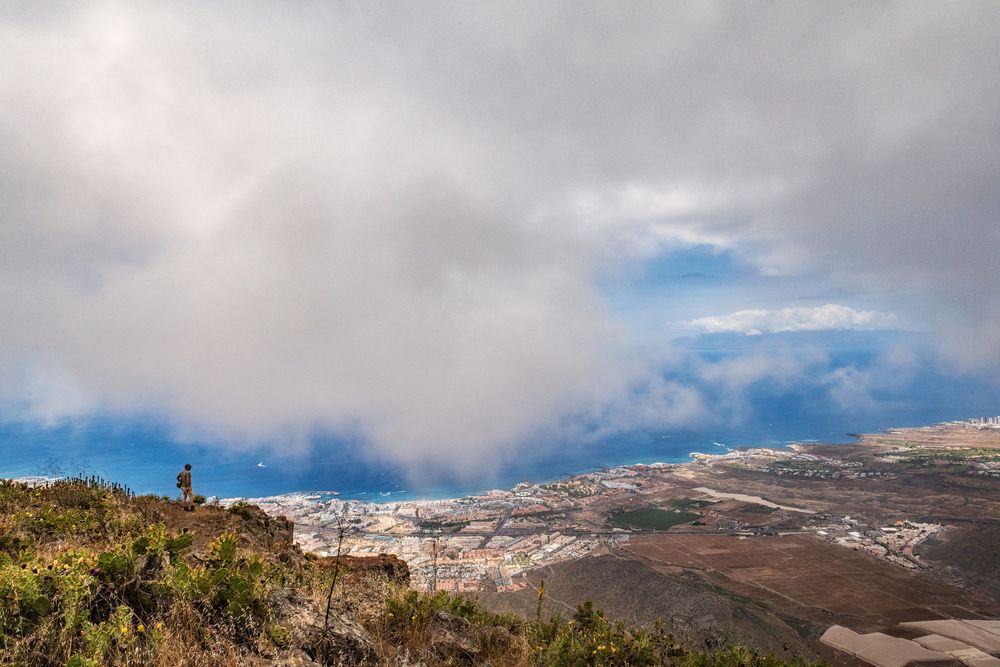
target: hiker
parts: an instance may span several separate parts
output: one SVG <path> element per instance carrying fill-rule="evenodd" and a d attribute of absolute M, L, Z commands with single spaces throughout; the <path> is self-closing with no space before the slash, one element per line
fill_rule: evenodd
<path fill-rule="evenodd" d="M 184 468 L 177 476 L 177 485 L 182 491 L 183 496 L 182 500 L 184 511 L 195 511 L 192 488 L 191 464 L 187 463 Z"/>

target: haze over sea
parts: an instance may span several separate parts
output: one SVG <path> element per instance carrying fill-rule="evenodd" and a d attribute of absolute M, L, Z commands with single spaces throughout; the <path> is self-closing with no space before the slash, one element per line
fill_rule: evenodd
<path fill-rule="evenodd" d="M 805 334 L 744 338 L 705 335 L 687 344 L 704 364 L 759 357 L 761 347 L 776 343 L 800 349 L 822 341 L 830 352 L 817 381 L 802 380 L 789 387 L 765 378 L 746 390 L 735 415 L 698 426 L 672 431 L 635 431 L 569 440 L 525 443 L 521 454 L 510 460 L 483 458 L 476 472 L 462 477 L 442 475 L 414 479 L 403 466 L 373 458 L 362 442 L 329 435 L 315 437 L 308 452 L 298 455 L 281 454 L 282 443 L 276 442 L 253 448 L 211 441 L 177 437 L 167 420 L 156 417 L 97 415 L 51 423 L 7 420 L 0 422 L 0 448 L 5 453 L 0 472 L 4 476 L 71 474 L 83 471 L 125 483 L 138 493 L 175 494 L 173 478 L 184 462 L 193 463 L 197 493 L 226 497 L 258 497 L 292 492 L 337 491 L 342 497 L 375 501 L 460 496 L 493 488 L 508 488 L 520 480 L 545 481 L 589 470 L 623 464 L 688 461 L 691 452 L 721 453 L 724 446 L 782 446 L 799 441 L 850 442 L 851 434 L 994 414 L 998 411 L 996 388 L 984 380 L 940 374 L 928 365 L 880 389 L 868 389 L 866 404 L 837 408 L 829 399 L 828 376 L 850 369 L 857 374 L 873 370 L 889 338 L 898 343 L 901 334 L 868 334 L 861 338 L 851 335 L 851 345 L 830 346 L 830 334 Z M 689 383 L 697 382 L 694 377 L 673 378 Z"/>

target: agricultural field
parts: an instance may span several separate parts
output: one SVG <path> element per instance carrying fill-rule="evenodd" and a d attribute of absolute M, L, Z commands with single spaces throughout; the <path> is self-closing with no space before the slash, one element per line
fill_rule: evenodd
<path fill-rule="evenodd" d="M 676 525 L 691 522 L 699 519 L 702 515 L 678 509 L 665 509 L 657 507 L 647 507 L 638 509 L 612 512 L 608 518 L 609 525 L 635 531 L 654 531 L 667 530 Z"/>
<path fill-rule="evenodd" d="M 1000 604 L 977 591 L 964 590 L 936 580 L 932 574 L 903 569 L 807 535 L 740 538 L 734 536 L 681 534 L 636 536 L 623 549 L 659 570 L 669 572 L 677 568 L 698 573 L 708 581 L 738 595 L 767 602 L 788 614 L 820 625 L 834 622 L 847 625 L 858 631 L 873 631 L 914 619 L 961 617 L 995 617 L 1000 615 Z"/>

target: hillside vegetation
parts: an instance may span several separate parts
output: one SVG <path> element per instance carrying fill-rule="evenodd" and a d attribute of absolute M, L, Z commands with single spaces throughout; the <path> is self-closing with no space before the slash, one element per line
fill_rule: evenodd
<path fill-rule="evenodd" d="M 0 480 L 0 665 L 65 665 L 75 667 L 158 665 L 162 666 L 371 665 L 489 665 L 493 667 L 543 665 L 644 665 L 765 666 L 786 664 L 739 646 L 714 653 L 690 652 L 662 629 L 636 630 L 609 620 L 586 601 L 567 617 L 529 619 L 486 612 L 474 601 L 442 593 L 430 594 L 410 590 L 407 566 L 393 557 L 318 559 L 305 555 L 293 544 L 291 522 L 269 517 L 252 505 L 238 505 L 229 509 L 203 506 L 193 513 L 183 512 L 177 503 L 157 497 L 135 497 L 94 480 L 72 480 L 37 488 Z"/>

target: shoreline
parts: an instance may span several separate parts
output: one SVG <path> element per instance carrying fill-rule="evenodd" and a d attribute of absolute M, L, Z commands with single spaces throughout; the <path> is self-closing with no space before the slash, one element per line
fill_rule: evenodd
<path fill-rule="evenodd" d="M 538 478 L 526 477 L 508 487 L 482 487 L 478 490 L 464 493 L 445 488 L 427 493 L 412 492 L 405 489 L 386 492 L 374 491 L 354 491 L 304 488 L 260 495 L 218 493 L 206 497 L 221 502 L 235 502 L 241 500 L 262 500 L 308 496 L 333 497 L 346 501 L 376 505 L 394 502 L 434 502 L 475 498 L 499 492 L 509 492 L 519 485 L 526 483 L 538 486 L 563 482 L 587 475 L 615 469 L 648 466 L 687 466 L 715 458 L 723 458 L 735 452 L 764 451 L 800 453 L 814 447 L 835 447 L 863 444 L 874 436 L 890 434 L 894 431 L 962 425 L 978 428 L 974 419 L 899 427 L 888 427 L 868 433 L 843 433 L 844 440 L 806 438 L 780 441 L 763 447 L 751 444 L 731 445 L 705 438 L 705 451 L 692 451 L 673 460 L 650 460 L 656 457 L 633 457 L 627 461 L 601 466 L 587 466 L 576 471 Z M 0 475 L 0 478 L 35 483 L 62 478 L 38 474 Z M 168 488 L 166 494 L 140 488 L 137 494 L 172 495 L 174 488 Z M 995 429 L 999 426 L 986 426 L 980 428 Z"/>
<path fill-rule="evenodd" d="M 816 446 L 835 447 L 852 444 L 848 442 L 840 443 L 806 439 L 792 441 L 780 446 L 726 446 L 726 451 L 718 453 L 706 452 L 689 452 L 685 460 L 673 461 L 635 461 L 605 466 L 594 466 L 575 472 L 565 473 L 542 480 L 524 479 L 507 488 L 490 488 L 461 495 L 445 493 L 441 495 L 430 494 L 412 495 L 407 491 L 394 491 L 381 496 L 380 492 L 363 492 L 347 494 L 336 491 L 299 490 L 261 496 L 251 496 L 209 497 L 223 504 L 231 504 L 242 501 L 249 502 L 288 498 L 302 499 L 306 497 L 318 497 L 328 496 L 343 502 L 379 505 L 387 504 L 456 501 L 475 499 L 502 493 L 514 492 L 518 487 L 525 485 L 537 487 L 568 482 L 583 477 L 620 470 L 639 470 L 651 468 L 671 468 L 676 469 L 694 465 L 710 460 L 724 460 L 748 454 L 772 454 L 777 456 L 784 452 L 799 453 L 800 449 Z M 860 442 L 865 433 L 851 437 L 856 442 Z M 403 498 L 389 499 L 393 496 L 405 494 Z"/>
<path fill-rule="evenodd" d="M 347 503 L 360 503 L 374 505 L 472 500 L 497 494 L 514 492 L 519 486 L 528 485 L 537 487 L 568 482 L 588 475 L 605 474 L 609 471 L 654 468 L 681 468 L 709 460 L 724 460 L 739 454 L 772 452 L 776 454 L 787 451 L 798 452 L 802 449 L 818 445 L 834 447 L 849 444 L 850 442 L 831 442 L 812 439 L 790 440 L 784 444 L 768 446 L 740 445 L 732 446 L 712 441 L 711 446 L 726 448 L 721 453 L 692 451 L 678 461 L 641 460 L 602 466 L 592 466 L 573 472 L 564 473 L 545 479 L 524 479 L 507 488 L 487 488 L 463 494 L 456 494 L 443 491 L 439 494 L 418 494 L 403 490 L 384 493 L 377 491 L 365 491 L 350 493 L 327 489 L 323 490 L 304 489 L 260 496 L 242 495 L 224 496 L 216 495 L 206 496 L 206 501 L 229 505 L 239 502 L 276 501 L 283 499 L 294 501 L 312 500 L 318 502 L 337 500 Z M 32 485 L 50 484 L 68 476 L 34 475 L 0 476 L 0 478 Z M 868 434 L 846 434 L 852 441 L 859 442 Z M 879 432 L 886 433 L 898 427 L 891 427 Z M 171 495 L 151 493 L 151 495 Z"/>
<path fill-rule="evenodd" d="M 408 563 L 416 586 L 463 592 L 519 590 L 528 584 L 523 575 L 540 567 L 621 549 L 635 536 L 651 533 L 617 525 L 610 518 L 618 509 L 671 489 L 682 498 L 693 498 L 697 507 L 727 502 L 760 507 L 766 513 L 772 511 L 806 517 L 820 515 L 817 509 L 785 503 L 785 498 L 733 493 L 722 479 L 706 485 L 695 481 L 718 464 L 744 465 L 751 461 L 780 460 L 802 456 L 786 445 L 780 448 L 746 447 L 728 449 L 717 454 L 692 453 L 690 461 L 674 463 L 658 462 L 613 466 L 540 483 L 522 481 L 505 490 L 495 489 L 459 497 L 432 499 L 400 499 L 381 502 L 340 497 L 324 499 L 313 493 L 301 492 L 261 497 L 234 497 L 217 501 L 226 508 L 242 502 L 256 505 L 268 514 L 293 521 L 296 543 L 305 551 L 330 558 L 341 546 L 345 555 L 358 556 L 394 554 Z M 683 509 L 663 510 L 659 519 L 667 522 L 664 532 L 677 524 L 682 533 L 705 533 L 705 523 Z M 709 534 L 748 536 L 746 525 L 708 526 Z M 336 526 L 346 517 L 348 528 L 341 542 Z M 439 541 L 444 554 L 439 563 L 436 555 Z"/>
<path fill-rule="evenodd" d="M 278 444 L 272 449 L 203 442 L 196 445 L 173 441 L 163 427 L 150 436 L 127 422 L 117 431 L 108 434 L 106 426 L 85 427 L 82 434 L 63 445 L 64 433 L 25 423 L 0 423 L 0 431 L 13 455 L 0 469 L 3 477 L 56 476 L 83 472 L 121 481 L 142 494 L 173 495 L 173 479 L 182 462 L 191 462 L 199 472 L 195 482 L 206 494 L 220 497 L 267 496 L 306 491 L 337 490 L 342 496 L 379 501 L 379 493 L 392 492 L 392 497 L 439 499 L 479 493 L 496 488 L 507 488 L 522 480 L 542 482 L 615 466 L 658 462 L 687 463 L 692 452 L 722 452 L 714 442 L 730 445 L 783 447 L 794 442 L 815 439 L 832 443 L 849 442 L 845 432 L 856 429 L 856 424 L 845 424 L 839 428 L 793 420 L 787 424 L 769 425 L 750 424 L 745 428 L 723 424 L 692 432 L 639 432 L 599 442 L 530 447 L 508 451 L 500 458 L 490 457 L 456 474 L 432 466 L 415 471 L 386 459 L 360 456 L 360 449 L 326 451 L 323 444 L 296 454 L 283 454 Z"/>
<path fill-rule="evenodd" d="M 989 465 L 970 458 L 968 475 L 1000 476 L 1000 433 L 980 431 L 969 423 L 944 423 L 931 426 L 886 429 L 863 436 L 854 443 L 792 442 L 780 447 L 739 447 L 711 453 L 693 452 L 687 462 L 657 462 L 612 466 L 541 482 L 520 481 L 509 488 L 445 498 L 378 498 L 323 497 L 307 492 L 219 500 L 224 507 L 243 501 L 295 523 L 295 540 L 304 551 L 327 557 L 339 551 L 354 556 L 394 554 L 408 563 L 416 586 L 463 592 L 521 590 L 530 571 L 592 555 L 626 552 L 669 534 L 671 540 L 734 538 L 742 540 L 780 535 L 863 551 L 898 568 L 923 568 L 910 552 L 928 535 L 944 529 L 940 522 L 920 518 L 930 513 L 872 506 L 869 494 L 901 483 L 914 464 L 911 459 L 889 460 L 899 446 L 885 443 L 896 439 L 932 444 L 935 437 L 964 442 L 981 434 L 993 443 Z M 848 489 L 862 498 L 849 512 L 872 512 L 867 521 L 850 515 L 841 495 Z M 868 521 L 886 537 L 869 538 Z M 337 524 L 346 518 L 347 529 L 341 539 Z"/>

